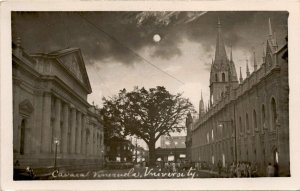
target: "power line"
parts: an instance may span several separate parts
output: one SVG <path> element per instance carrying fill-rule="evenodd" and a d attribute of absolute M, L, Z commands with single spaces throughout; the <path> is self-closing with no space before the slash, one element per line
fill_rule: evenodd
<path fill-rule="evenodd" d="M 146 63 L 150 65 L 163 73 L 170 77 L 174 79 L 178 82 L 182 84 L 184 84 L 184 82 L 183 82 L 172 75 L 163 70 L 157 66 L 153 64 L 149 61 L 143 57 L 127 46 L 123 43 L 121 42 L 113 36 L 108 33 L 98 26 L 96 25 L 85 17 L 78 13 L 78 14 L 80 17 L 81 18 L 98 30 L 103 33 L 111 39 L 113 40 L 123 47 L 129 50 L 132 54 L 141 59 Z"/>

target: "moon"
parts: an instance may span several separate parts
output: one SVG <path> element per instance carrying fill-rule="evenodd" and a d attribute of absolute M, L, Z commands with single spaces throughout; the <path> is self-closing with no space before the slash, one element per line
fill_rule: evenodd
<path fill-rule="evenodd" d="M 162 37 L 158 34 L 155 34 L 153 37 L 153 41 L 156 42 L 160 42 L 161 38 Z"/>

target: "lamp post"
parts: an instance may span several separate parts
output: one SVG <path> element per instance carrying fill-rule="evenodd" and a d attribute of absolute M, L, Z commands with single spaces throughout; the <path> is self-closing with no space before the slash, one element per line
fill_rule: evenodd
<path fill-rule="evenodd" d="M 57 161 L 57 148 L 59 144 L 59 139 L 55 138 L 54 140 L 55 148 L 55 153 L 54 164 L 54 168 L 56 171 Z"/>

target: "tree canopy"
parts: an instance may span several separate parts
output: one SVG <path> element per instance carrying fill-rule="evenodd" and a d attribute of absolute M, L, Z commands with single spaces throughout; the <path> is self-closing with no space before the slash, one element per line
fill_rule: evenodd
<path fill-rule="evenodd" d="M 158 86 L 155 88 L 151 88 L 148 90 L 142 87 L 142 88 L 135 87 L 133 91 L 129 92 L 126 89 L 120 90 L 119 94 L 109 99 L 104 98 L 104 105 L 102 111 L 104 119 L 104 124 L 109 136 L 118 134 L 122 136 L 130 135 L 134 135 L 145 141 L 149 148 L 150 156 L 155 148 L 155 142 L 163 135 L 168 135 L 172 132 L 179 132 L 184 129 L 184 124 L 183 122 L 188 112 L 194 112 L 193 106 L 187 98 L 182 97 L 182 94 L 178 94 L 174 95 L 169 92 L 163 86 Z"/>

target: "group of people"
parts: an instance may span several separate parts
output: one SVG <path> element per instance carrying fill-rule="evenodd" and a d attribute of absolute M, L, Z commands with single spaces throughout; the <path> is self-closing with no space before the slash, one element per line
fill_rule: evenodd
<path fill-rule="evenodd" d="M 229 170 L 230 177 L 255 177 L 259 176 L 258 171 L 258 167 L 256 163 L 255 162 L 252 166 L 251 162 L 241 161 L 243 162 L 238 162 L 237 164 L 234 162 L 230 165 Z M 278 176 L 278 164 L 271 165 L 273 164 L 269 163 L 266 169 L 266 174 L 264 174 L 268 177 L 274 177 Z"/>
<path fill-rule="evenodd" d="M 234 161 L 230 166 L 230 170 L 229 168 L 230 173 L 230 177 L 257 177 L 258 175 L 258 168 L 256 163 L 252 165 L 251 162 L 247 162 L 243 161 L 242 162 L 238 162 L 236 165 Z"/>

